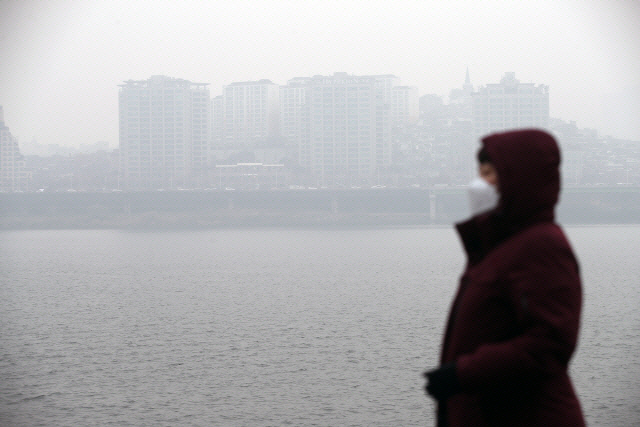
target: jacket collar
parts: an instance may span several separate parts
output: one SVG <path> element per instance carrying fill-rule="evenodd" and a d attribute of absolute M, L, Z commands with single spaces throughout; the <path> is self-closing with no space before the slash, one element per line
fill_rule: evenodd
<path fill-rule="evenodd" d="M 553 222 L 554 218 L 553 208 L 541 210 L 531 215 L 524 221 L 514 222 L 498 208 L 494 210 L 477 215 L 465 221 L 456 224 L 455 227 L 460 237 L 465 251 L 467 255 L 469 265 L 473 265 L 479 262 L 490 252 L 508 238 L 529 227 L 542 222 Z"/>

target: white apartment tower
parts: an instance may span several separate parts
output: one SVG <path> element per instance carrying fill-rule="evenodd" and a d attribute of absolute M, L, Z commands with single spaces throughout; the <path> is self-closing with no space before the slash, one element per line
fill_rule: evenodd
<path fill-rule="evenodd" d="M 310 77 L 297 77 L 289 80 L 286 86 L 280 86 L 280 134 L 285 145 L 300 148 L 300 144 L 301 140 L 309 141 L 309 115 Z"/>
<path fill-rule="evenodd" d="M 20 152 L 17 139 L 11 133 L 9 129 L 4 122 L 3 107 L 0 105 L 0 192 L 6 192 L 27 191 L 31 175 L 25 168 L 25 161 Z"/>
<path fill-rule="evenodd" d="M 396 76 L 389 73 L 384 75 L 378 75 L 364 76 L 375 78 L 378 92 L 383 96 L 383 102 L 389 106 L 391 117 L 391 127 L 400 127 L 417 123 L 419 116 L 419 103 L 418 88 L 413 86 L 400 86 L 400 79 Z"/>
<path fill-rule="evenodd" d="M 394 86 L 391 91 L 391 116 L 392 124 L 394 127 L 411 125 L 416 124 L 419 118 L 419 106 L 418 87 L 403 86 Z"/>
<path fill-rule="evenodd" d="M 283 137 L 290 142 L 297 141 L 299 164 L 318 179 L 321 184 L 350 183 L 369 178 L 389 165 L 391 161 L 391 138 L 390 130 L 391 118 L 389 101 L 391 97 L 388 79 L 379 79 L 375 76 L 353 76 L 346 73 L 334 73 L 334 76 L 317 76 L 290 80 L 281 90 L 281 100 Z"/>
<path fill-rule="evenodd" d="M 224 99 L 222 95 L 217 96 L 212 98 L 211 103 L 211 127 L 212 149 L 219 149 L 223 146 L 224 132 Z"/>
<path fill-rule="evenodd" d="M 279 86 L 268 80 L 264 79 L 256 82 L 240 82 L 232 83 L 223 88 L 224 118 L 223 144 L 225 148 L 233 148 L 252 149 L 265 147 L 275 142 L 279 135 Z"/>
<path fill-rule="evenodd" d="M 207 174 L 207 159 L 210 148 L 210 115 L 211 101 L 207 83 L 194 83 L 186 80 L 154 75 L 150 79 L 141 81 L 129 80 L 120 85 L 119 98 L 119 119 L 121 163 L 121 176 L 127 189 L 142 189 L 192 187 L 203 185 Z"/>
<path fill-rule="evenodd" d="M 546 85 L 536 85 L 532 83 L 521 83 L 515 77 L 515 72 L 506 72 L 499 84 L 489 84 L 480 88 L 472 94 L 472 112 L 474 132 L 477 137 L 496 131 L 519 128 L 547 128 L 549 123 L 549 91 Z"/>
<path fill-rule="evenodd" d="M 381 75 L 362 76 L 365 77 L 372 77 L 376 79 L 378 92 L 382 95 L 385 103 L 390 105 L 392 98 L 392 94 L 393 88 L 399 85 L 400 80 L 397 76 L 389 74 Z M 347 74 L 345 73 L 335 73 L 338 74 Z"/>

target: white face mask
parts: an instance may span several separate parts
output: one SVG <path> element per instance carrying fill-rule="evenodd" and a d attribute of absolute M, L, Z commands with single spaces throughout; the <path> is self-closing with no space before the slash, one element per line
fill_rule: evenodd
<path fill-rule="evenodd" d="M 474 216 L 482 212 L 487 211 L 496 207 L 499 199 L 499 195 L 494 186 L 490 184 L 482 178 L 478 177 L 471 181 L 468 187 L 468 193 L 470 205 L 471 215 Z"/>

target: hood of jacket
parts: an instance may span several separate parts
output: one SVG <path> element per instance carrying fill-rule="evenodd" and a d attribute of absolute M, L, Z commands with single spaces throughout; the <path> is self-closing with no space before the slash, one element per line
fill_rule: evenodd
<path fill-rule="evenodd" d="M 456 225 L 471 264 L 480 260 L 493 248 L 505 239 L 526 227 L 535 223 L 554 220 L 554 209 L 559 197 L 560 187 L 560 151 L 554 138 L 546 132 L 535 129 L 526 129 L 488 135 L 482 139 L 482 143 L 493 164 L 497 171 L 500 197 L 497 207 Z"/>
<path fill-rule="evenodd" d="M 554 207 L 558 201 L 560 189 L 560 151 L 554 138 L 549 134 L 536 128 L 491 134 L 483 138 L 482 143 L 498 173 L 500 199 L 497 208 L 509 223 L 515 226 L 523 225 L 536 220 L 554 220 Z"/>

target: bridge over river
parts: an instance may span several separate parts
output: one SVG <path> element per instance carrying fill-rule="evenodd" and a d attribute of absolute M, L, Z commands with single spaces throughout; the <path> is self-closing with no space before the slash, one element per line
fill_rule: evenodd
<path fill-rule="evenodd" d="M 270 190 L 113 192 L 0 193 L 0 228 L 110 228 L 252 226 L 362 225 L 427 225 L 450 224 L 468 216 L 466 188 L 446 186 L 429 188 L 320 189 Z M 640 186 L 619 185 L 615 186 L 570 187 L 563 188 L 558 213 L 559 221 L 566 224 L 617 224 L 640 223 Z"/>

